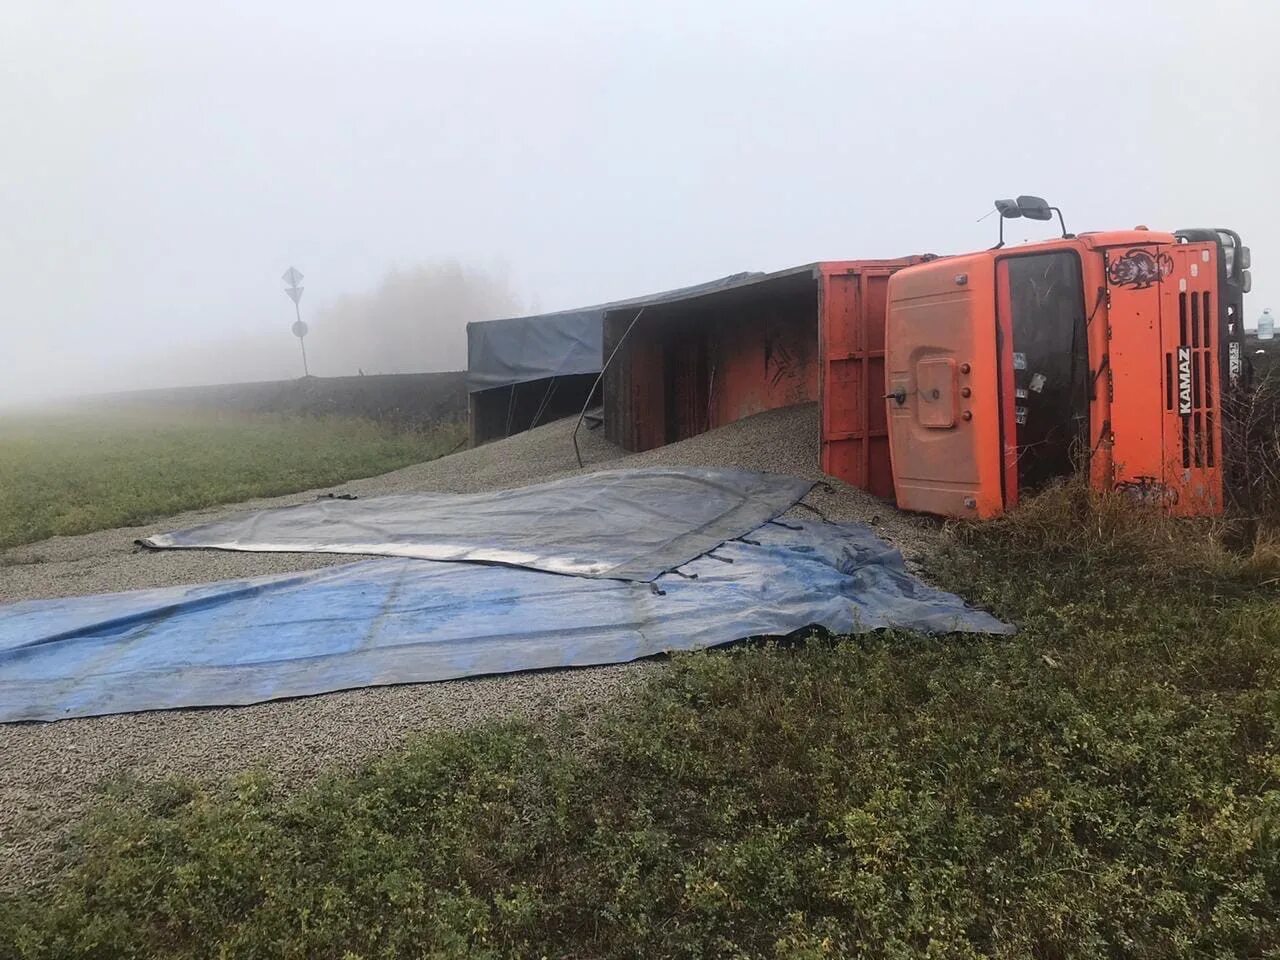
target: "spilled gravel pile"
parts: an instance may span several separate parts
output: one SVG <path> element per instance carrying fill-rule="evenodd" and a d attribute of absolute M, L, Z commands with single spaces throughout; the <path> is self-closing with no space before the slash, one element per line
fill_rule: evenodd
<path fill-rule="evenodd" d="M 102 779 L 123 776 L 147 779 L 175 775 L 217 779 L 255 765 L 286 782 L 301 784 L 323 772 L 352 766 L 419 730 L 463 726 L 494 718 L 544 718 L 565 710 L 586 709 L 624 693 L 657 664 L 636 664 L 353 691 L 245 707 L 89 718 L 55 723 L 0 726 L 0 887 L 22 884 L 47 873 L 59 841 Z M 352 560 L 342 556 L 184 551 L 143 552 L 134 546 L 135 538 L 257 508 L 312 500 L 318 491 L 187 513 L 152 525 L 50 540 L 0 553 L 0 602 L 175 585 L 320 567 Z M 703 435 L 642 454 L 629 455 L 605 441 L 599 430 L 578 432 L 585 468 L 651 465 L 734 466 L 819 479 L 818 407 L 811 404 L 764 413 Z M 365 496 L 419 490 L 470 492 L 517 486 L 579 472 L 570 437 L 573 419 L 549 424 L 512 438 L 377 477 L 354 481 L 334 491 Z M 882 501 L 833 480 L 809 494 L 805 502 L 831 520 L 867 522 L 911 558 L 921 556 L 935 542 L 935 525 L 904 516 Z M 799 506 L 791 512 L 800 520 L 813 511 Z"/>
<path fill-rule="evenodd" d="M 585 467 L 578 468 L 571 439 L 574 419 L 561 420 L 507 439 L 372 478 L 353 481 L 325 491 L 366 496 L 424 490 L 465 493 L 513 487 L 603 467 L 659 465 L 732 466 L 824 480 L 830 489 L 818 488 L 806 500 L 832 520 L 868 522 L 910 558 L 929 548 L 933 524 L 904 516 L 882 501 L 824 476 L 819 469 L 818 405 L 807 404 L 767 412 L 692 438 L 639 454 L 629 454 L 604 440 L 601 430 L 579 430 L 578 440 Z M 316 568 L 350 561 L 350 557 L 296 554 L 245 554 L 216 551 L 147 552 L 135 546 L 135 539 L 149 534 L 189 526 L 249 510 L 309 501 L 321 491 L 306 492 L 189 512 L 151 524 L 54 539 L 0 552 L 0 602 L 156 587 Z M 809 512 L 799 507 L 797 517 Z"/>

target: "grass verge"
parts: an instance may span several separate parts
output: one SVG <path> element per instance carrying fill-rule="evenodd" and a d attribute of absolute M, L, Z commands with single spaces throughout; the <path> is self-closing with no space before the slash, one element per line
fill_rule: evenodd
<path fill-rule="evenodd" d="M 0 548 L 66 535 L 137 524 L 190 509 L 327 486 L 384 472 L 445 454 L 466 435 L 462 424 L 449 423 L 414 432 L 397 430 L 360 419 L 139 410 L 96 414 L 67 414 L 0 417 Z"/>
<path fill-rule="evenodd" d="M 1016 639 L 931 638 L 891 633 L 681 657 L 637 698 L 588 728 L 570 717 L 554 728 L 502 725 L 424 737 L 353 776 L 335 777 L 292 797 L 255 775 L 218 789 L 185 783 L 116 786 L 84 828 L 68 871 L 49 889 L 0 904 L 0 952 L 15 956 L 460 957 L 1264 957 L 1280 952 L 1280 631 L 1270 554 L 1232 555 L 1211 543 L 1205 529 L 1134 512 L 1128 504 L 1068 487 L 1045 495 L 1007 521 L 956 529 L 951 547 L 935 561 L 934 577 L 1021 624 Z"/>

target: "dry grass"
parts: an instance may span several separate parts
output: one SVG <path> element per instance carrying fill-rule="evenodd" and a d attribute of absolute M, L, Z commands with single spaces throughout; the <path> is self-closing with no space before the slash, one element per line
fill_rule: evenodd
<path fill-rule="evenodd" d="M 1265 529 L 1270 526 L 1274 546 L 1275 529 L 1280 527 L 1280 364 L 1259 369 L 1255 388 L 1248 397 L 1229 399 L 1224 406 L 1224 449 L 1230 465 L 1229 487 L 1234 513 L 1258 522 Z"/>
<path fill-rule="evenodd" d="M 1099 492 L 1090 488 L 1086 478 L 1078 476 L 1048 488 L 1005 517 L 982 524 L 984 537 L 995 534 L 1019 550 L 1038 549 L 1052 554 L 1085 556 L 1092 562 L 1114 562 L 1138 573 L 1158 571 L 1201 581 L 1229 581 L 1261 585 L 1280 577 L 1280 527 L 1241 515 L 1209 519 L 1172 518 L 1155 505 L 1140 503 L 1124 492 Z M 955 532 L 962 541 L 973 541 L 975 533 L 958 524 Z"/>
<path fill-rule="evenodd" d="M 1211 957 L 1280 956 L 1280 621 L 1257 558 L 1232 553 L 1210 525 L 1179 523 L 1069 484 L 1047 492 L 1001 522 L 954 526 L 955 543 L 933 562 L 932 575 L 1019 624 L 1017 637 L 931 638 L 892 633 L 681 657 L 583 735 L 580 717 L 549 725 L 493 725 L 426 736 L 372 763 L 293 795 L 259 776 L 216 787 L 188 782 L 116 788 L 80 832 L 69 869 L 51 889 L 0 901 L 0 956 L 41 957 L 574 957 L 975 958 Z"/>

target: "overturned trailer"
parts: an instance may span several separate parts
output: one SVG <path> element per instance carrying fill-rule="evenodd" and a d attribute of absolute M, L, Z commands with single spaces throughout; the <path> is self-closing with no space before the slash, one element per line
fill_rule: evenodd
<path fill-rule="evenodd" d="M 602 367 L 602 323 L 607 312 L 634 304 L 655 304 L 736 284 L 757 274 L 741 273 L 697 285 L 621 301 L 544 314 L 467 323 L 468 357 L 467 382 L 471 444 L 475 445 L 515 434 L 580 411 L 590 400 Z"/>
<path fill-rule="evenodd" d="M 1145 228 L 1069 234 L 1058 211 L 1036 196 L 997 202 L 1001 216 L 1048 220 L 1058 212 L 1060 237 L 1013 246 L 998 245 L 972 254 L 815 263 L 664 301 L 607 310 L 604 321 L 606 435 L 633 452 L 670 443 L 772 408 L 815 401 L 821 406 L 821 467 L 826 473 L 918 512 L 961 518 L 991 518 L 1017 505 L 1023 495 L 1082 469 L 1098 491 L 1123 491 L 1181 516 L 1222 514 L 1229 478 L 1239 473 L 1239 457 L 1223 425 L 1252 388 L 1242 341 L 1243 296 L 1251 287 L 1250 252 L 1231 229 L 1211 228 L 1161 232 Z"/>
<path fill-rule="evenodd" d="M 654 302 L 620 305 L 604 311 L 604 357 L 613 357 L 603 375 L 606 437 L 629 451 L 641 451 L 680 440 L 766 410 L 820 400 L 822 412 L 822 469 L 826 473 L 885 497 L 893 494 L 886 415 L 884 318 L 889 277 L 898 270 L 928 258 L 916 256 L 884 260 L 826 261 L 750 277 Z"/>

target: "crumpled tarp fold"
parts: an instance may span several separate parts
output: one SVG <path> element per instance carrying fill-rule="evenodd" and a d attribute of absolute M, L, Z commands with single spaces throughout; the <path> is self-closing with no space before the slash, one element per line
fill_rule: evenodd
<path fill-rule="evenodd" d="M 258 511 L 138 541 L 154 548 L 199 548 L 262 552 L 318 552 L 493 563 L 585 577 L 648 581 L 782 514 L 810 491 L 813 482 L 787 476 L 729 469 L 680 467 L 631 469 L 599 472 L 513 489 L 474 494 L 412 493 L 353 500 L 331 499 Z"/>
<path fill-rule="evenodd" d="M 804 522 L 799 530 L 767 523 L 744 540 L 732 540 L 652 584 L 563 576 L 521 568 L 399 559 L 368 560 L 305 572 L 203 585 L 20 603 L 0 607 L 0 722 L 55 719 L 168 708 L 242 704 L 368 686 L 440 680 L 533 669 L 623 662 L 664 652 L 704 648 L 750 636 L 784 635 L 814 624 L 840 633 L 894 627 L 934 632 L 1012 633 L 1013 628 L 912 577 L 895 551 L 863 526 Z"/>

